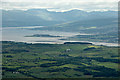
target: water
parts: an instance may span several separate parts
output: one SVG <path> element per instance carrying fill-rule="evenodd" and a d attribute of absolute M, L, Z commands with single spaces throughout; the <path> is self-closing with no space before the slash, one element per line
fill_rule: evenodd
<path fill-rule="evenodd" d="M 68 41 L 64 40 L 58 40 L 60 39 L 70 37 L 77 35 L 92 35 L 90 34 L 84 34 L 77 32 L 62 32 L 54 31 L 40 30 L 29 30 L 35 28 L 40 28 L 45 26 L 31 26 L 29 27 L 3 27 L 2 30 L 2 41 L 11 41 L 20 42 L 35 43 L 42 43 L 57 44 L 63 44 L 63 43 Z M 47 34 L 57 36 L 64 36 L 62 37 L 24 37 L 28 35 L 32 35 L 34 34 Z M 90 42 L 92 43 L 96 45 L 100 45 L 111 46 L 118 46 L 118 44 L 112 43 L 97 42 Z M 90 41 L 70 41 L 73 42 L 88 42 Z"/>
<path fill-rule="evenodd" d="M 73 32 L 75 33 L 65 32 L 52 31 L 42 30 L 29 30 L 32 28 L 38 28 L 38 26 L 36 27 L 37 26 L 32 27 L 34 26 L 30 27 L 26 27 L 28 28 L 24 27 L 23 28 L 21 27 L 6 27 L 2 29 L 3 36 L 2 39 L 4 41 L 12 41 L 21 42 L 36 43 L 43 43 L 41 42 L 45 43 L 49 42 L 47 43 L 61 43 L 64 41 L 58 39 L 60 39 L 69 37 L 74 36 L 79 34 L 81 33 Z M 62 37 L 25 37 L 23 36 L 29 35 L 33 35 L 34 34 L 46 34 L 58 36 L 64 36 Z"/>

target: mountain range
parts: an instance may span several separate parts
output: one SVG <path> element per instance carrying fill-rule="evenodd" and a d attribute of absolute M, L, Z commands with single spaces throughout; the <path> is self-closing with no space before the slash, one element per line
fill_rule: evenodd
<path fill-rule="evenodd" d="M 118 15 L 117 17 L 118 12 L 116 11 L 103 11 L 105 12 L 98 11 L 88 12 L 80 10 L 78 10 L 76 9 L 64 12 L 59 12 L 49 11 L 45 9 L 30 9 L 25 11 L 21 10 L 2 10 L 2 21 L 3 27 L 11 27 L 32 26 L 48 26 L 57 25 L 61 24 L 60 25 L 68 23 L 75 23 L 74 27 L 77 24 L 79 24 L 83 26 L 86 25 L 84 26 L 88 25 L 92 25 L 93 23 L 100 26 L 102 22 L 102 25 L 107 24 L 111 22 L 112 21 L 116 22 Z M 106 19 L 108 20 L 107 23 L 106 23 Z M 87 25 L 86 23 L 87 21 Z"/>

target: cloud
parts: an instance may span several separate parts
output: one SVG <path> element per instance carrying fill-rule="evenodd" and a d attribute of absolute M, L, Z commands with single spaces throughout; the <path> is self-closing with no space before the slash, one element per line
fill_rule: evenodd
<path fill-rule="evenodd" d="M 34 0 L 36 1 L 30 0 L 25 0 L 27 1 L 23 0 L 3 0 L 2 3 L 2 9 L 6 9 L 7 10 L 12 9 L 16 9 L 25 10 L 33 8 L 42 8 L 47 9 L 51 11 L 67 11 L 73 9 L 78 9 L 88 11 L 101 11 L 112 10 L 116 10 L 118 9 L 118 5 L 116 4 L 118 4 L 118 0 L 105 0 L 107 1 L 103 0 L 93 0 L 95 1 L 91 0 L 83 0 L 85 1 L 81 0 L 43 0 L 45 1 L 41 0 Z"/>
<path fill-rule="evenodd" d="M 118 2 L 120 0 L 93 0 L 95 1 L 91 0 L 2 0 L 2 2 Z"/>

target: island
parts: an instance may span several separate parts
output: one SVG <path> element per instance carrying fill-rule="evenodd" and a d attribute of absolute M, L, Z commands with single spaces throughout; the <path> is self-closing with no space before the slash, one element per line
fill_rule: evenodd
<path fill-rule="evenodd" d="M 46 34 L 36 34 L 32 35 L 28 35 L 23 37 L 63 37 L 61 36 L 52 35 Z"/>

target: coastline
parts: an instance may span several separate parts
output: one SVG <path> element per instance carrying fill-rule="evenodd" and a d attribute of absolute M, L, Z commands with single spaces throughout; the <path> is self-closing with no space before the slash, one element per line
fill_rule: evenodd
<path fill-rule="evenodd" d="M 119 44 L 115 43 L 110 43 L 100 42 L 96 42 L 82 41 L 71 41 L 57 42 L 41 42 L 37 41 L 39 42 L 35 41 L 37 42 L 32 42 L 20 41 L 8 40 L 9 43 L 9 41 L 12 42 L 16 42 L 20 43 L 19 42 L 26 43 L 30 44 L 28 43 L 33 44 L 66 44 L 64 43 L 73 44 L 89 44 L 98 46 L 102 46 L 115 47 L 119 47 Z M 4 42 L 6 41 L 1 41 Z"/>

